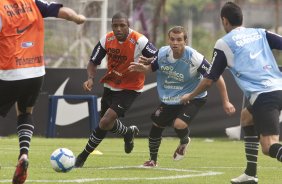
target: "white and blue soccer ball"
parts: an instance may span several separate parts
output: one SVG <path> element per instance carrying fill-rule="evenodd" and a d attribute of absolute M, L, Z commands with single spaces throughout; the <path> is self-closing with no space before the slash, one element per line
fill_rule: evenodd
<path fill-rule="evenodd" d="M 57 172 L 68 172 L 74 167 L 75 161 L 75 157 L 72 151 L 66 148 L 58 148 L 51 154 L 50 161 L 53 169 Z"/>

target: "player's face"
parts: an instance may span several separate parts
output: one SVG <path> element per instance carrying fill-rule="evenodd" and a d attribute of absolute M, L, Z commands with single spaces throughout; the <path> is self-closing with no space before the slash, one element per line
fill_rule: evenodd
<path fill-rule="evenodd" d="M 125 19 L 113 19 L 112 24 L 112 29 L 114 33 L 114 34 L 118 41 L 125 41 L 127 37 L 129 32 L 129 28 L 128 21 Z"/>
<path fill-rule="evenodd" d="M 184 39 L 184 33 L 175 33 L 171 32 L 169 35 L 169 44 L 172 50 L 174 55 L 176 54 L 178 55 L 183 53 L 186 45 L 186 41 Z"/>

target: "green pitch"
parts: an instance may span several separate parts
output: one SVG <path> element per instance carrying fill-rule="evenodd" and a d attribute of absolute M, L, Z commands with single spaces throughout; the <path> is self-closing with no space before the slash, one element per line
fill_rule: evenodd
<path fill-rule="evenodd" d="M 180 161 L 173 161 L 172 158 L 173 153 L 178 144 L 178 140 L 174 138 L 164 138 L 159 151 L 158 167 L 151 169 L 139 167 L 149 158 L 147 139 L 135 138 L 135 148 L 131 154 L 124 154 L 123 140 L 116 138 L 106 138 L 100 145 L 97 150 L 103 153 L 102 155 L 90 155 L 83 168 L 71 170 L 69 173 L 57 173 L 51 168 L 50 159 L 50 154 L 56 149 L 60 147 L 66 147 L 73 151 L 76 156 L 84 147 L 88 139 L 57 139 L 33 138 L 31 145 L 30 154 L 29 174 L 26 184 L 39 183 L 59 184 L 62 183 L 76 183 L 107 184 L 111 183 L 124 184 L 158 184 L 162 183 L 167 184 L 180 184 L 184 183 L 193 184 L 226 184 L 230 183 L 230 179 L 241 174 L 244 170 L 245 162 L 244 150 L 242 141 L 234 141 L 226 139 L 206 139 L 192 138 L 186 157 Z M 18 154 L 18 145 L 17 138 L 13 137 L 7 138 L 0 138 L 0 183 L 11 183 L 11 179 L 14 171 Z M 277 161 L 263 155 L 260 150 L 259 159 L 259 166 L 258 171 L 259 183 L 266 184 L 282 184 L 282 165 Z"/>

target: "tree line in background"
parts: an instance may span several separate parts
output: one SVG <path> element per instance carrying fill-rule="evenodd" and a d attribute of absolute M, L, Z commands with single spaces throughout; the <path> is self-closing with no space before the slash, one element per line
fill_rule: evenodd
<path fill-rule="evenodd" d="M 107 15 L 108 16 L 107 27 L 109 32 L 111 29 L 110 19 L 115 12 L 120 11 L 129 14 L 131 27 L 144 34 L 158 47 L 160 47 L 167 44 L 167 30 L 172 26 L 177 25 L 181 25 L 188 29 L 189 38 L 189 44 L 203 54 L 209 61 L 212 57 L 213 46 L 216 40 L 224 34 L 219 17 L 221 7 L 227 0 L 134 0 L 108 0 Z M 70 24 L 57 24 L 47 27 L 45 36 L 46 38 L 45 46 L 47 61 L 47 66 L 54 67 L 85 67 L 87 63 L 93 47 L 99 40 L 101 36 L 100 29 L 102 24 L 98 19 L 103 15 L 103 1 L 97 0 L 56 0 L 75 9 L 89 18 L 89 21 L 76 31 L 69 29 Z M 252 27 L 258 25 L 263 28 L 270 29 L 275 32 L 279 32 L 281 14 L 280 9 L 282 3 L 278 0 L 233 0 L 242 7 L 243 11 L 246 10 L 245 18 L 248 19 L 246 27 Z M 270 11 L 269 18 L 262 16 L 260 20 L 254 15 L 250 14 L 248 10 L 252 7 L 254 13 L 258 7 L 263 8 L 267 6 L 271 8 L 264 11 Z M 276 53 L 281 66 L 282 64 L 282 58 Z M 253 22 L 250 15 L 256 18 L 256 22 Z M 83 60 L 83 63 L 79 65 L 77 60 Z M 264 24 L 263 18 L 269 23 Z M 59 33 L 54 30 L 60 29 Z M 54 65 L 51 63 L 60 63 Z M 271 23 L 269 20 L 273 20 Z M 56 44 L 58 41 L 60 44 Z"/>

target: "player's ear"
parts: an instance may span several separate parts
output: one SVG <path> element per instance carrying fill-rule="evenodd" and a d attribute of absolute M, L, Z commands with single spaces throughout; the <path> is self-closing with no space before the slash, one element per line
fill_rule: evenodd
<path fill-rule="evenodd" d="M 188 45 L 188 38 L 186 38 L 185 41 L 185 45 Z"/>
<path fill-rule="evenodd" d="M 128 18 L 127 21 L 127 26 L 130 27 L 130 22 Z"/>
<path fill-rule="evenodd" d="M 229 23 L 227 19 L 224 17 L 221 18 L 222 22 L 223 27 L 224 26 L 228 23 Z"/>

